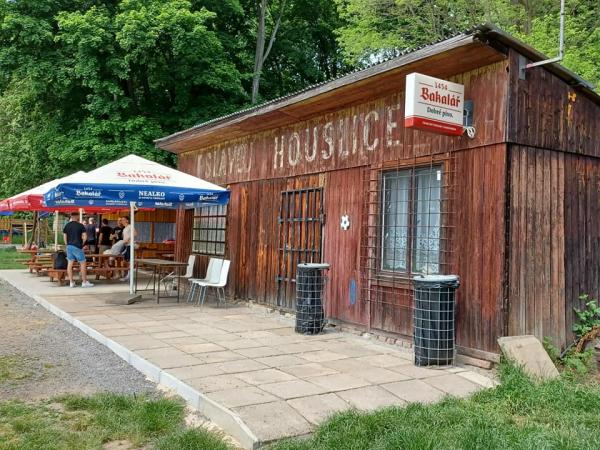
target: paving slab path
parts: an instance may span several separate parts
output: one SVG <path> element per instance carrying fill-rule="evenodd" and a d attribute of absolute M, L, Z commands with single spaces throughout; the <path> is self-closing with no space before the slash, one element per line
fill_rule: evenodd
<path fill-rule="evenodd" d="M 51 286 L 20 271 L 0 271 L 0 276 L 21 289 L 64 318 L 99 340 L 148 376 L 173 388 L 191 404 L 249 448 L 281 438 L 305 435 L 333 413 L 352 408 L 367 411 L 391 405 L 403 406 L 411 402 L 431 403 L 449 395 L 464 396 L 495 384 L 490 378 L 463 367 L 441 368 L 422 368 L 413 366 L 413 355 L 405 349 L 330 329 L 319 335 L 307 336 L 294 333 L 293 320 L 259 307 L 237 304 L 225 308 L 207 305 L 203 308 L 167 300 L 157 304 L 151 300 L 125 306 L 105 304 L 111 289 L 77 291 Z"/>

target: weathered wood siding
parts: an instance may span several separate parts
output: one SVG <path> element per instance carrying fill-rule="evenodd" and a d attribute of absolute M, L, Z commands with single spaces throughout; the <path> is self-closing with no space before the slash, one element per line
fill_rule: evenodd
<path fill-rule="evenodd" d="M 509 289 L 509 335 L 534 334 L 541 339 L 545 336 L 553 337 L 557 344 L 564 344 L 565 338 L 565 293 L 565 154 L 558 152 L 520 146 L 511 146 L 510 151 L 511 168 L 510 191 L 510 240 L 509 247 L 510 271 L 508 275 Z"/>
<path fill-rule="evenodd" d="M 568 341 L 572 336 L 572 327 L 575 317 L 573 307 L 582 308 L 585 302 L 579 299 L 580 295 L 587 294 L 594 299 L 600 299 L 600 158 L 593 158 L 575 155 L 566 155 L 564 163 L 565 174 L 564 179 L 564 233 L 565 269 L 566 313 L 565 324 Z"/>
<path fill-rule="evenodd" d="M 551 337 L 557 345 L 564 346 L 572 340 L 573 307 L 582 307 L 579 295 L 586 292 L 592 296 L 600 294 L 600 179 L 600 105 L 568 85 L 542 67 L 527 69 L 524 80 L 519 78 L 518 53 L 512 49 L 509 53 L 510 67 L 510 80 L 507 103 L 508 109 L 507 139 L 510 150 L 510 211 L 509 270 L 507 274 L 509 309 L 508 334 L 534 334 L 540 338 Z"/>
<path fill-rule="evenodd" d="M 508 113 L 507 142 L 534 147 L 550 149 L 579 154 L 600 157 L 600 106 L 589 98 L 578 92 L 543 67 L 527 69 L 524 81 L 519 78 L 519 70 L 518 53 L 511 49 L 509 53 L 510 67 L 510 80 L 508 98 Z"/>
<path fill-rule="evenodd" d="M 178 209 L 176 212 L 176 237 L 175 260 L 178 261 L 186 261 L 191 253 L 192 249 L 193 225 L 193 210 Z"/>
<path fill-rule="evenodd" d="M 230 186 L 231 198 L 228 210 L 228 226 L 226 234 L 227 248 L 227 256 L 232 262 L 229 281 L 229 292 L 237 298 L 248 299 L 276 306 L 277 302 L 277 284 L 275 280 L 277 272 L 279 229 L 278 218 L 281 191 L 322 186 L 324 180 L 318 175 L 286 179 L 266 180 L 247 183 L 238 183 Z"/>
<path fill-rule="evenodd" d="M 454 156 L 455 160 L 456 193 L 455 204 L 456 211 L 452 243 L 454 247 L 451 254 L 454 260 L 452 272 L 460 275 L 460 286 L 457 292 L 457 345 L 464 348 L 476 349 L 488 352 L 497 352 L 496 339 L 503 334 L 504 312 L 503 314 L 505 256 L 505 219 L 504 221 L 506 178 L 506 148 L 504 144 L 500 144 L 482 148 L 457 152 Z"/>
<path fill-rule="evenodd" d="M 398 74 L 397 81 L 398 90 L 396 94 L 340 110 L 289 126 L 251 135 L 241 139 L 230 141 L 198 151 L 186 153 L 179 156 L 179 166 L 181 170 L 222 185 L 246 181 L 284 178 L 417 157 L 503 142 L 505 137 L 507 74 L 507 62 L 503 61 L 448 78 L 453 81 L 465 84 L 465 99 L 475 99 L 474 118 L 478 130 L 474 140 L 465 136 L 453 137 L 404 128 L 404 84 L 405 74 Z"/>
<path fill-rule="evenodd" d="M 578 297 L 586 293 L 597 299 L 600 293 L 600 159 L 566 153 L 513 145 L 511 149 L 511 231 L 509 283 L 510 301 L 509 334 L 534 334 L 540 338 L 552 337 L 556 344 L 564 347 L 573 339 L 572 328 L 575 318 L 573 307 L 581 308 L 584 304 Z"/>

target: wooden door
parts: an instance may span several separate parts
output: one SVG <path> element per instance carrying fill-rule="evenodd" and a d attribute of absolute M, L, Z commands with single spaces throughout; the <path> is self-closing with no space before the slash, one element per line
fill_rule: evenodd
<path fill-rule="evenodd" d="M 330 264 L 326 286 L 325 306 L 328 317 L 357 324 L 367 325 L 367 314 L 368 302 L 361 297 L 360 286 L 360 266 L 361 232 L 365 192 L 366 187 L 363 181 L 363 168 L 350 169 L 328 172 L 326 199 L 328 220 L 324 227 L 324 262 Z M 348 219 L 347 227 L 341 224 L 342 216 Z"/>
<path fill-rule="evenodd" d="M 324 219 L 323 188 L 303 188 L 305 189 L 289 190 L 281 192 L 281 201 L 278 221 L 279 225 L 278 267 L 276 279 L 277 285 L 277 306 L 282 309 L 293 310 L 295 306 L 295 298 L 296 268 L 299 263 L 312 263 L 321 262 L 322 254 L 322 230 Z"/>

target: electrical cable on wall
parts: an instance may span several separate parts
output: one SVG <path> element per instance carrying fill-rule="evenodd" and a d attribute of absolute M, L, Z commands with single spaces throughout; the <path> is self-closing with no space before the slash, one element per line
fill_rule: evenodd
<path fill-rule="evenodd" d="M 469 138 L 473 139 L 475 136 L 476 132 L 476 128 L 473 126 L 467 126 L 463 128 Z"/>

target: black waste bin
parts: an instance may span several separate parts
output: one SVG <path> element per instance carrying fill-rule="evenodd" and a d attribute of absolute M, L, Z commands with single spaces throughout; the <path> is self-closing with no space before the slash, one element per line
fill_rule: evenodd
<path fill-rule="evenodd" d="M 459 277 L 454 275 L 426 275 L 413 277 L 414 291 L 414 343 L 415 365 L 419 366 L 436 365 L 448 365 L 453 363 L 455 352 L 455 291 L 459 285 Z"/>
<path fill-rule="evenodd" d="M 329 269 L 329 264 L 315 263 L 301 263 L 297 265 L 296 282 L 296 319 L 295 332 L 303 334 L 317 334 L 321 332 L 325 325 L 323 298 L 324 270 Z"/>

